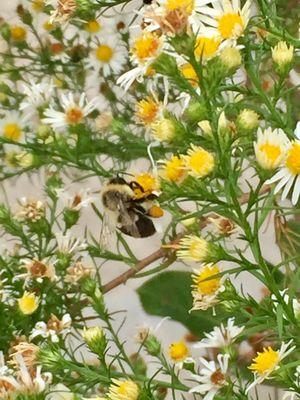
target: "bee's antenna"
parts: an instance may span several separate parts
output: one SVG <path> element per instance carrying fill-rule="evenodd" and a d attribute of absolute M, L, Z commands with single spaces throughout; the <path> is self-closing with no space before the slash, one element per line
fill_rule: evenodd
<path fill-rule="evenodd" d="M 157 141 L 153 141 L 155 142 L 151 142 L 147 147 L 147 152 L 152 166 L 153 172 L 156 176 L 157 174 L 157 166 L 155 161 L 151 152 L 151 148 L 159 145 L 159 142 Z"/>

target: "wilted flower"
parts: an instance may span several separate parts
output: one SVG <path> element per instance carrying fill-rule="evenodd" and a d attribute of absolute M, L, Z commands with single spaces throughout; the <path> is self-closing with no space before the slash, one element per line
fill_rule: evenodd
<path fill-rule="evenodd" d="M 31 200 L 24 197 L 22 198 L 21 198 L 19 203 L 21 207 L 19 211 L 15 214 L 15 218 L 20 221 L 26 221 L 35 222 L 39 220 L 45 216 L 45 203 L 39 200 Z"/>
<path fill-rule="evenodd" d="M 50 338 L 53 343 L 59 342 L 59 337 L 61 334 L 63 338 L 70 330 L 72 320 L 69 314 L 65 314 L 60 321 L 53 313 L 47 323 L 41 321 L 36 323 L 32 331 L 30 336 L 30 340 L 36 337 L 40 336 L 44 338 Z"/>
<path fill-rule="evenodd" d="M 64 280 L 69 283 L 76 284 L 83 278 L 91 275 L 93 271 L 93 268 L 88 266 L 84 266 L 82 262 L 78 261 L 73 265 L 69 267 L 68 266 L 67 273 Z"/>
<path fill-rule="evenodd" d="M 48 263 L 46 260 L 38 260 L 24 259 L 22 267 L 26 268 L 27 272 L 24 274 L 20 274 L 16 276 L 19 278 L 25 278 L 25 282 L 32 279 L 36 279 L 38 282 L 42 282 L 43 278 L 47 278 L 51 280 L 52 281 L 56 280 L 55 269 L 53 265 Z"/>

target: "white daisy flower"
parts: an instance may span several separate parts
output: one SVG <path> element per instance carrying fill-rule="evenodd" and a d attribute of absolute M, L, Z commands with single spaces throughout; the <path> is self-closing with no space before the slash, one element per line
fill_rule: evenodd
<path fill-rule="evenodd" d="M 205 395 L 202 400 L 212 400 L 215 396 L 223 387 L 227 385 L 226 375 L 228 368 L 228 361 L 230 356 L 227 354 L 220 354 L 217 356 L 218 364 L 213 361 L 208 361 L 204 358 L 200 356 L 200 360 L 204 367 L 200 371 L 199 375 L 193 374 L 192 377 L 200 384 L 189 390 L 189 393 L 199 393 Z"/>
<path fill-rule="evenodd" d="M 0 135 L 12 141 L 17 142 L 22 142 L 25 136 L 25 130 L 27 126 L 27 121 L 28 117 L 22 114 L 17 111 L 8 111 L 10 112 L 5 112 L 4 117 L 0 119 Z"/>
<path fill-rule="evenodd" d="M 244 6 L 241 8 L 240 0 L 212 0 L 210 3 L 212 7 L 204 6 L 198 8 L 198 12 L 200 13 L 199 19 L 201 24 L 200 29 L 201 34 L 205 34 L 207 27 L 214 28 L 217 34 L 224 40 L 233 42 L 241 36 L 242 36 L 250 17 L 250 12 L 251 0 L 247 0 Z"/>
<path fill-rule="evenodd" d="M 59 340 L 59 336 L 64 337 L 70 330 L 72 320 L 71 319 L 70 314 L 65 314 L 60 321 L 56 316 L 52 314 L 50 320 L 46 323 L 42 321 L 36 323 L 30 335 L 29 339 L 31 340 L 36 337 L 40 336 L 44 338 L 49 338 L 53 343 L 57 343 Z"/>
<path fill-rule="evenodd" d="M 214 327 L 213 331 L 209 333 L 205 333 L 206 337 L 199 342 L 194 345 L 195 348 L 223 348 L 233 343 L 237 337 L 244 330 L 244 326 L 239 327 L 239 326 L 234 325 L 235 319 L 230 317 L 227 322 L 227 326 L 222 325 L 221 323 L 220 327 Z"/>
<path fill-rule="evenodd" d="M 246 390 L 246 394 L 254 387 L 258 384 L 262 383 L 266 379 L 270 379 L 273 372 L 280 368 L 279 363 L 286 357 L 294 350 L 296 346 L 290 347 L 292 340 L 287 343 L 283 342 L 279 350 L 274 350 L 270 347 L 264 348 L 262 352 L 258 352 L 256 357 L 253 359 L 253 363 L 250 365 L 249 369 L 253 371 L 254 375 L 254 381 L 248 386 Z"/>
<path fill-rule="evenodd" d="M 133 63 L 138 66 L 122 75 L 117 79 L 117 84 L 124 88 L 126 92 L 135 80 L 141 81 L 145 75 L 151 71 L 151 63 L 158 57 L 162 50 L 164 42 L 164 36 L 158 36 L 156 33 L 147 31 L 142 31 L 139 36 L 137 36 L 132 40 L 131 51 L 131 58 Z"/>
<path fill-rule="evenodd" d="M 67 231 L 66 235 L 61 232 L 56 233 L 55 236 L 57 243 L 57 248 L 58 252 L 66 254 L 70 254 L 70 255 L 77 251 L 81 251 L 86 249 L 87 245 L 87 243 L 86 242 L 76 238 L 72 236 L 70 231 Z"/>
<path fill-rule="evenodd" d="M 254 148 L 257 162 L 261 167 L 267 170 L 272 170 L 278 168 L 282 163 L 286 155 L 287 150 L 289 145 L 289 140 L 285 133 L 280 129 L 271 130 L 273 128 L 268 128 L 263 130 L 259 127 L 257 134 L 257 140 L 254 144 Z"/>
<path fill-rule="evenodd" d="M 101 37 L 100 43 L 93 43 L 92 48 L 88 62 L 89 67 L 94 69 L 94 70 L 98 75 L 101 70 L 104 77 L 106 77 L 112 74 L 119 74 L 122 70 L 126 62 L 127 58 L 127 51 L 124 45 L 117 36 L 110 36 L 109 38 Z"/>
<path fill-rule="evenodd" d="M 270 179 L 265 183 L 270 184 L 278 182 L 275 188 L 274 194 L 276 194 L 283 188 L 282 196 L 282 200 L 286 199 L 294 183 L 294 186 L 292 192 L 292 204 L 296 205 L 299 199 L 300 193 L 300 146 L 299 121 L 295 130 L 295 135 L 297 139 L 292 141 L 289 146 L 287 150 L 285 159 L 284 163 L 276 174 Z"/>
<path fill-rule="evenodd" d="M 37 108 L 42 106 L 49 102 L 53 94 L 54 86 L 52 80 L 45 79 L 38 83 L 31 80 L 28 85 L 23 83 L 21 91 L 26 97 L 22 101 L 20 105 L 20 110 L 27 113 L 31 115 L 37 112 Z"/>
<path fill-rule="evenodd" d="M 62 129 L 68 126 L 75 125 L 82 123 L 85 117 L 86 117 L 93 111 L 98 107 L 99 99 L 96 97 L 89 101 L 87 99 L 85 93 L 82 93 L 78 101 L 74 99 L 73 93 L 69 92 L 67 95 L 63 94 L 61 96 L 61 105 L 64 111 L 57 111 L 51 106 L 44 111 L 45 118 L 41 119 L 43 123 L 51 125 L 55 129 Z"/>
<path fill-rule="evenodd" d="M 80 189 L 80 190 L 76 192 L 71 194 L 66 188 L 58 188 L 60 189 L 56 189 L 56 194 L 59 199 L 62 200 L 64 207 L 68 208 L 74 211 L 79 211 L 83 208 L 85 208 L 90 204 L 95 201 L 95 197 L 90 195 L 90 189 Z"/>

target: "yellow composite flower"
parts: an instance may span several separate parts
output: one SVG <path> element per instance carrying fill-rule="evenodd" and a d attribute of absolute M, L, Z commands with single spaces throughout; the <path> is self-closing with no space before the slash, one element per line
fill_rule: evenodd
<path fill-rule="evenodd" d="M 137 400 L 139 395 L 139 389 L 137 384 L 131 380 L 122 380 L 112 379 L 112 383 L 109 388 L 108 399 L 113 400 Z"/>
<path fill-rule="evenodd" d="M 275 63 L 280 67 L 283 67 L 288 64 L 292 62 L 294 55 L 294 48 L 292 45 L 288 46 L 287 42 L 281 41 L 277 43 L 277 45 L 273 48 L 272 49 L 272 58 Z"/>
<path fill-rule="evenodd" d="M 173 139 L 175 132 L 175 128 L 174 124 L 171 119 L 167 118 L 160 118 L 151 125 L 151 131 L 152 135 L 156 140 L 169 142 Z"/>
<path fill-rule="evenodd" d="M 219 48 L 221 41 L 221 39 L 217 36 L 208 37 L 202 36 L 196 37 L 194 52 L 196 58 L 198 59 L 202 59 L 206 60 L 211 58 L 215 56 Z"/>
<path fill-rule="evenodd" d="M 175 362 L 181 362 L 187 358 L 190 354 L 190 352 L 188 348 L 184 342 L 182 341 L 178 341 L 180 342 L 173 342 L 169 347 L 169 355 L 171 359 Z"/>
<path fill-rule="evenodd" d="M 193 66 L 189 63 L 183 63 L 179 68 L 180 71 L 184 77 L 185 78 L 186 78 L 193 87 L 197 87 L 199 84 L 199 79 L 197 74 Z"/>
<path fill-rule="evenodd" d="M 176 183 L 180 182 L 184 179 L 186 175 L 185 164 L 183 158 L 175 155 L 174 155 L 168 160 L 166 160 L 162 161 L 162 166 L 159 171 L 159 173 L 162 178 L 172 182 L 176 182 Z"/>
<path fill-rule="evenodd" d="M 273 130 L 270 128 L 263 130 L 259 127 L 257 134 L 257 140 L 254 144 L 254 148 L 257 162 L 261 167 L 267 170 L 273 170 L 279 167 L 282 163 L 286 157 L 289 144 L 289 140 L 285 134 L 281 129 L 277 129 Z"/>
<path fill-rule="evenodd" d="M 184 260 L 189 261 L 194 261 L 196 262 L 205 261 L 205 260 L 209 254 L 209 244 L 206 240 L 195 235 L 188 235 L 180 240 L 177 252 L 177 257 Z"/>
<path fill-rule="evenodd" d="M 27 292 L 25 291 L 22 297 L 18 299 L 18 305 L 21 312 L 25 315 L 30 315 L 34 313 L 37 309 L 39 305 L 39 298 L 33 293 Z"/>
<path fill-rule="evenodd" d="M 145 99 L 142 99 L 137 103 L 136 108 L 135 115 L 138 121 L 144 125 L 147 126 L 154 123 L 159 113 L 161 105 L 153 98 L 149 96 Z"/>
<path fill-rule="evenodd" d="M 143 31 L 141 35 L 137 37 L 134 41 L 131 51 L 134 57 L 141 63 L 145 63 L 149 59 L 157 57 L 162 44 L 162 39 L 155 33 L 147 31 Z"/>
<path fill-rule="evenodd" d="M 187 155 L 182 156 L 185 162 L 185 166 L 187 169 L 188 174 L 196 178 L 202 178 L 208 175 L 213 171 L 215 163 L 213 155 L 209 152 L 199 146 L 191 145 L 191 148 L 187 151 Z"/>
<path fill-rule="evenodd" d="M 20 42 L 25 40 L 27 35 L 27 32 L 25 28 L 19 25 L 15 25 L 10 27 L 10 33 L 13 40 L 17 42 Z"/>
<path fill-rule="evenodd" d="M 142 173 L 138 175 L 136 175 L 134 181 L 137 182 L 140 187 L 137 186 L 134 190 L 135 198 L 138 199 L 145 197 L 155 192 L 159 189 L 159 183 L 156 177 L 150 173 L 146 172 L 147 173 Z"/>

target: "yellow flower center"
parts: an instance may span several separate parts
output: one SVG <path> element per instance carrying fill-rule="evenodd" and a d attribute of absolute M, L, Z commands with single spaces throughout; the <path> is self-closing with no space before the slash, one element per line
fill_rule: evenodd
<path fill-rule="evenodd" d="M 173 156 L 170 160 L 165 162 L 165 164 L 163 172 L 163 176 L 167 178 L 168 180 L 172 181 L 177 182 L 181 180 L 185 174 L 184 164 L 184 160 L 180 158 L 177 156 Z"/>
<path fill-rule="evenodd" d="M 202 148 L 194 146 L 193 149 L 188 151 L 188 156 L 185 156 L 186 167 L 190 170 L 189 173 L 193 176 L 198 178 L 204 177 L 212 171 L 214 167 L 214 159 L 213 155 Z"/>
<path fill-rule="evenodd" d="M 19 141 L 22 135 L 22 131 L 19 125 L 15 123 L 7 123 L 3 128 L 3 134 L 7 139 L 15 141 Z"/>
<path fill-rule="evenodd" d="M 194 0 L 167 0 L 165 6 L 168 11 L 173 11 L 179 9 L 183 9 L 187 12 L 186 13 L 190 15 L 194 11 L 195 5 L 195 4 Z"/>
<path fill-rule="evenodd" d="M 101 26 L 98 21 L 94 20 L 90 21 L 85 25 L 85 30 L 90 33 L 96 33 L 100 31 L 101 27 Z"/>
<path fill-rule="evenodd" d="M 145 98 L 147 99 L 142 100 L 137 103 L 136 113 L 136 117 L 145 125 L 149 125 L 149 124 L 153 123 L 156 118 L 159 109 L 159 105 L 156 101 L 149 97 Z"/>
<path fill-rule="evenodd" d="M 280 146 L 274 145 L 267 142 L 261 145 L 260 144 L 259 150 L 264 153 L 268 160 L 272 162 L 272 163 L 276 161 L 281 154 L 281 150 Z"/>
<path fill-rule="evenodd" d="M 129 380 L 117 383 L 118 385 L 116 389 L 114 389 L 114 393 L 109 397 L 112 399 L 135 400 L 137 400 L 139 393 L 138 386 L 132 381 Z"/>
<path fill-rule="evenodd" d="M 10 29 L 11 37 L 16 41 L 21 41 L 25 40 L 27 32 L 26 29 L 20 26 L 12 26 Z"/>
<path fill-rule="evenodd" d="M 183 341 L 178 341 L 180 342 L 175 342 L 170 345 L 169 348 L 169 353 L 170 357 L 173 361 L 178 362 L 182 361 L 187 358 L 189 354 L 189 350 L 188 348 Z"/>
<path fill-rule="evenodd" d="M 244 23 L 242 18 L 240 14 L 238 13 L 227 13 L 217 19 L 218 25 L 218 29 L 221 35 L 224 39 L 226 39 L 239 36 L 243 33 L 244 27 Z"/>
<path fill-rule="evenodd" d="M 300 174 L 300 143 L 298 142 L 293 142 L 292 147 L 289 149 L 286 161 L 286 167 L 290 170 L 292 174 L 296 175 Z"/>
<path fill-rule="evenodd" d="M 102 62 L 107 63 L 110 61 L 113 56 L 113 52 L 112 48 L 107 45 L 101 45 L 97 48 L 96 52 L 96 56 L 98 60 Z"/>
<path fill-rule="evenodd" d="M 153 192 L 159 188 L 157 180 L 154 176 L 149 173 L 144 173 L 135 177 L 135 182 L 141 187 L 138 187 L 134 188 L 135 198 L 138 199 L 145 197 L 149 195 Z"/>
<path fill-rule="evenodd" d="M 44 0 L 33 0 L 31 4 L 33 10 L 37 12 L 42 12 L 43 10 L 45 5 Z"/>
<path fill-rule="evenodd" d="M 55 25 L 48 20 L 49 21 L 47 21 L 43 24 L 43 28 L 47 31 L 50 31 L 54 29 L 55 27 Z"/>
<path fill-rule="evenodd" d="M 76 107 L 72 107 L 68 109 L 66 113 L 66 120 L 68 124 L 73 125 L 78 124 L 82 121 L 84 116 L 82 111 L 80 108 Z"/>
<path fill-rule="evenodd" d="M 189 63 L 184 63 L 180 68 L 180 70 L 183 76 L 188 80 L 189 80 L 191 85 L 193 86 L 197 86 L 199 82 L 199 80 L 196 72 L 192 65 Z"/>
<path fill-rule="evenodd" d="M 19 308 L 21 312 L 25 315 L 29 315 L 33 313 L 38 307 L 38 300 L 33 293 L 29 293 L 25 292 L 23 296 L 18 301 Z"/>
<path fill-rule="evenodd" d="M 213 56 L 214 56 L 218 49 L 221 42 L 221 40 L 213 37 L 212 38 L 206 37 L 198 37 L 196 40 L 194 53 L 196 57 L 201 58 L 209 58 Z"/>
<path fill-rule="evenodd" d="M 257 353 L 257 357 L 253 359 L 253 363 L 250 365 L 249 369 L 261 375 L 262 375 L 275 369 L 279 361 L 279 352 L 274 350 L 270 347 L 263 349 L 263 352 L 259 352 Z"/>
<path fill-rule="evenodd" d="M 211 278 L 215 275 L 219 274 L 220 272 L 219 268 L 216 264 L 212 266 L 207 266 L 203 267 L 203 268 L 198 275 L 193 275 L 193 279 L 196 285 L 198 292 L 205 295 L 209 295 L 213 294 L 220 288 L 220 284 L 221 278 L 219 277 Z"/>
<path fill-rule="evenodd" d="M 142 35 L 136 39 L 133 46 L 131 51 L 140 62 L 142 62 L 151 57 L 155 57 L 157 54 L 160 45 L 160 41 L 159 37 L 155 34 L 150 32 L 144 31 Z"/>

